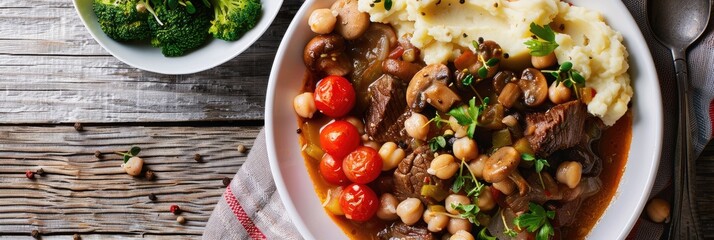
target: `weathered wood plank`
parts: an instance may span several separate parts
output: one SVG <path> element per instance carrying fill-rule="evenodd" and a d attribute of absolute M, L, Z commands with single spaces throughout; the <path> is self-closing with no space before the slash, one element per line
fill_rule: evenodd
<path fill-rule="evenodd" d="M 274 55 L 285 30 L 302 1 L 286 1 L 277 18 L 262 38 L 240 56 L 216 68 L 197 74 L 182 76 L 168 76 L 141 71 L 127 65 L 110 56 L 92 38 L 82 24 L 69 0 L 35 0 L 31 1 L 0 1 L 0 86 L 0 123 L 69 123 L 77 121 L 88 122 L 132 122 L 261 120 L 264 112 L 265 93 Z"/>
<path fill-rule="evenodd" d="M 11 234 L 29 234 L 34 228 L 48 234 L 92 233 L 167 234 L 200 235 L 214 207 L 224 190 L 222 183 L 223 177 L 232 177 L 245 160 L 245 154 L 238 153 L 237 146 L 242 143 L 249 148 L 258 132 L 260 127 L 85 127 L 86 131 L 77 132 L 70 126 L 31 127 L 23 126 L 0 126 L 0 221 L 0 233 Z M 149 169 L 155 171 L 157 177 L 154 181 L 128 176 L 120 166 L 122 162 L 119 156 L 110 152 L 128 150 L 133 144 L 142 148 L 140 155 Z M 178 204 L 184 211 L 183 215 L 188 221 L 184 226 L 175 222 L 176 217 L 167 210 L 172 204 Z M 33 180 L 25 178 L 25 171 L 41 168 L 48 173 Z M 195 153 L 201 154 L 205 160 L 199 163 L 193 160 Z M 158 199 L 154 203 L 148 199 L 148 193 L 155 193 Z M 101 159 L 95 158 L 93 154 L 98 150 L 105 153 Z"/>

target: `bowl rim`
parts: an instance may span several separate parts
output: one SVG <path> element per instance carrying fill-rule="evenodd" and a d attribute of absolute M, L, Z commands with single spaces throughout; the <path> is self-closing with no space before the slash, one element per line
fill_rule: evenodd
<path fill-rule="evenodd" d="M 263 12 L 261 18 L 256 26 L 248 31 L 243 37 L 250 32 L 256 31 L 257 33 L 255 37 L 245 42 L 235 49 L 235 53 L 223 55 L 214 62 L 195 68 L 172 68 L 175 70 L 163 70 L 150 65 L 146 66 L 129 60 L 116 49 L 111 48 L 96 34 L 104 34 L 100 29 L 97 31 L 91 28 L 90 25 L 82 14 L 80 7 L 81 1 L 86 1 L 89 5 L 94 1 L 90 0 L 72 0 L 75 11 L 85 28 L 96 42 L 106 51 L 111 55 L 122 62 L 132 67 L 146 71 L 167 75 L 184 75 L 196 73 L 211 69 L 221 65 L 235 58 L 249 48 L 259 39 L 260 39 L 271 25 L 282 7 L 283 0 L 260 0 L 263 2 L 267 1 L 272 2 L 271 6 L 277 6 L 274 8 L 267 9 L 263 7 Z M 203 46 L 193 51 L 198 51 L 217 39 L 211 37 Z M 188 55 L 184 55 L 176 58 L 188 57 Z M 111 41 L 116 41 L 108 37 L 107 37 Z M 241 40 L 240 37 L 236 42 Z M 265 21 L 266 23 L 261 23 Z"/>
<path fill-rule="evenodd" d="M 655 111 L 650 116 L 654 117 L 651 122 L 655 129 L 648 129 L 651 133 L 654 140 L 654 150 L 644 158 L 651 162 L 649 166 L 651 170 L 644 181 L 642 193 L 633 200 L 627 200 L 634 202 L 634 212 L 628 216 L 626 222 L 618 235 L 618 239 L 623 239 L 630 233 L 641 213 L 648 199 L 658 172 L 662 147 L 663 127 L 663 114 L 659 81 L 652 56 L 642 32 L 629 11 L 621 1 L 610 0 L 612 4 L 617 5 L 618 14 L 624 17 L 625 25 L 635 28 L 625 43 L 628 50 L 633 46 L 638 49 L 638 56 L 645 57 L 635 61 L 641 61 L 636 71 L 643 75 L 650 75 L 652 79 L 642 84 L 652 84 L 651 88 L 646 95 L 654 95 L 653 102 L 648 107 L 647 111 Z M 292 222 L 303 237 L 310 239 L 315 239 L 296 209 L 295 205 L 290 197 L 278 162 L 274 128 L 276 122 L 274 118 L 275 95 L 277 86 L 277 76 L 280 71 L 283 59 L 287 52 L 288 41 L 298 28 L 298 24 L 304 24 L 299 21 L 318 0 L 306 0 L 290 24 L 278 49 L 271 72 L 266 98 L 265 127 L 267 148 L 271 171 L 276 184 L 276 188 Z M 620 196 L 624 177 L 629 164 L 626 163 L 622 177 L 618 185 L 618 189 L 601 216 L 587 235 L 589 239 L 597 227 L 601 225 L 601 221 L 613 204 Z M 638 95 L 644 95 L 635 91 L 630 102 L 637 103 Z M 631 156 L 633 149 L 631 144 L 628 154 L 628 162 L 634 160 Z M 633 104 L 632 111 L 634 115 L 636 109 L 641 109 L 640 104 Z M 634 60 L 631 56 L 628 61 L 631 73 Z M 633 89 L 640 84 L 635 83 L 635 78 L 631 78 L 631 85 Z M 633 116 L 633 140 L 635 136 L 635 121 L 637 116 Z M 304 161 L 302 155 L 300 159 Z"/>

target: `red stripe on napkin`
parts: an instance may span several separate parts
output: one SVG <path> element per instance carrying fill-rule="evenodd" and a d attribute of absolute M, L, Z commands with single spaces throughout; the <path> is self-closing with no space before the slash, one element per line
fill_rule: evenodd
<path fill-rule="evenodd" d="M 227 202 L 229 206 L 239 221 L 243 226 L 252 239 L 267 239 L 266 237 L 248 216 L 232 192 L 231 188 L 227 187 L 224 195 Z"/>
<path fill-rule="evenodd" d="M 714 101 L 713 99 L 710 103 L 709 110 L 709 115 L 712 128 L 712 136 L 714 136 Z"/>

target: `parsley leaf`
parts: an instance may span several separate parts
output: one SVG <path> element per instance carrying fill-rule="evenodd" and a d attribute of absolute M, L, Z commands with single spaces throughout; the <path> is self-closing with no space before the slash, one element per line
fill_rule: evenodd
<path fill-rule="evenodd" d="M 555 32 L 551 29 L 549 25 L 540 26 L 532 22 L 530 25 L 530 32 L 540 39 L 531 39 L 523 43 L 530 49 L 530 54 L 533 56 L 545 56 L 549 54 L 555 50 L 559 45 L 555 41 Z"/>
<path fill-rule="evenodd" d="M 537 231 L 536 240 L 547 240 L 554 235 L 554 230 L 549 220 L 550 219 L 554 219 L 555 215 L 555 211 L 547 211 L 541 206 L 537 204 L 531 202 L 529 205 L 529 212 L 522 214 L 514 219 L 513 222 L 517 227 L 522 229 L 525 228 L 529 232 L 533 233 Z"/>
<path fill-rule="evenodd" d="M 475 97 L 468 101 L 468 106 L 465 108 L 461 106 L 456 107 L 450 110 L 448 114 L 454 117 L 457 121 L 459 125 L 466 126 L 468 127 L 467 134 L 469 137 L 473 139 L 480 115 L 484 112 L 489 102 L 489 97 L 484 98 L 478 106 L 476 106 L 476 99 Z"/>
<path fill-rule="evenodd" d="M 480 208 L 475 204 L 467 204 L 465 205 L 461 203 L 456 204 L 452 203 L 451 207 L 456 210 L 461 214 L 459 216 L 478 226 L 480 223 L 477 218 L 478 213 L 480 212 Z"/>
<path fill-rule="evenodd" d="M 432 152 L 435 152 L 440 149 L 446 147 L 446 139 L 443 137 L 445 136 L 437 136 L 428 141 L 428 143 Z"/>
<path fill-rule="evenodd" d="M 554 42 L 555 40 L 555 34 L 553 30 L 551 29 L 549 25 L 540 26 L 532 22 L 529 27 L 530 27 L 530 31 L 539 38 L 545 40 L 545 41 Z"/>

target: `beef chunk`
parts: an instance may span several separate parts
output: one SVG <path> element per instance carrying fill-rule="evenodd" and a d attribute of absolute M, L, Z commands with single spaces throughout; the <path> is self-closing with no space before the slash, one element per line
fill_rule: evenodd
<path fill-rule="evenodd" d="M 385 74 L 369 86 L 370 103 L 365 117 L 366 131 L 368 135 L 375 141 L 380 142 L 406 140 L 408 137 L 404 129 L 404 122 L 411 114 L 407 109 L 405 94 L 406 86 L 402 81 L 387 74 Z"/>
<path fill-rule="evenodd" d="M 576 100 L 558 105 L 543 113 L 533 113 L 526 115 L 526 137 L 535 153 L 540 156 L 548 156 L 555 151 L 572 147 L 580 143 L 584 133 L 584 124 L 588 114 L 586 111 L 586 107 L 580 100 Z"/>
<path fill-rule="evenodd" d="M 419 198 L 425 203 L 436 203 L 433 199 L 423 197 L 421 194 L 421 189 L 425 182 L 441 187 L 444 191 L 448 192 L 449 186 L 448 182 L 427 173 L 430 164 L 434 157 L 428 146 L 423 146 L 418 148 L 399 163 L 397 168 L 394 173 L 394 186 L 395 196 L 401 201 L 407 198 Z"/>
<path fill-rule="evenodd" d="M 389 240 L 397 240 L 395 239 L 404 240 L 432 240 L 436 238 L 427 228 L 424 224 L 419 224 L 412 226 L 407 225 L 399 221 L 387 227 L 378 233 L 377 232 L 378 239 Z"/>

